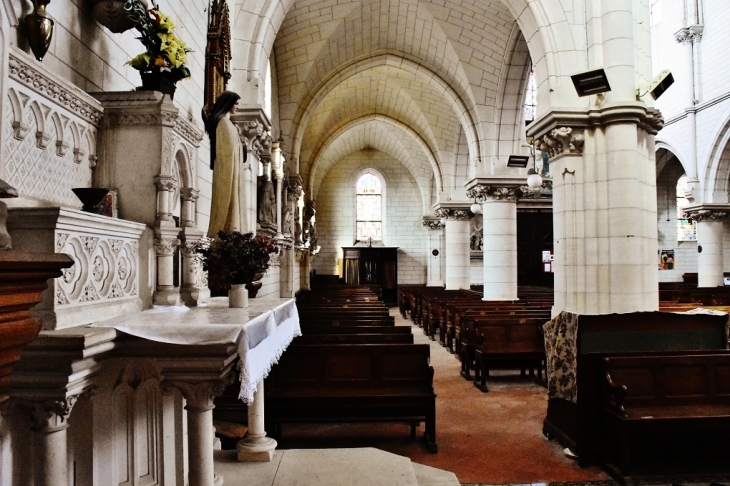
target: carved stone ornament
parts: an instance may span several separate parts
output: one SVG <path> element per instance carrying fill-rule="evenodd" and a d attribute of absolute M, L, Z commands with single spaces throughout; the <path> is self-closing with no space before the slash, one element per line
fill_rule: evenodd
<path fill-rule="evenodd" d="M 295 176 L 290 176 L 288 182 L 287 190 L 292 196 L 295 201 L 302 197 L 303 191 L 303 185 L 302 181 L 301 176 L 297 175 Z"/>
<path fill-rule="evenodd" d="M 701 41 L 704 29 L 704 25 L 696 24 L 698 25 L 692 25 L 688 27 L 683 28 L 674 33 L 675 39 L 678 43 L 686 44 L 693 43 Z"/>
<path fill-rule="evenodd" d="M 193 383 L 174 380 L 166 380 L 161 383 L 161 387 L 163 394 L 170 395 L 175 388 L 179 389 L 187 402 L 186 409 L 197 412 L 205 412 L 214 408 L 214 398 L 223 394 L 228 386 L 236 379 L 236 372 L 233 370 L 218 380 L 213 380 Z"/>
<path fill-rule="evenodd" d="M 484 185 L 479 185 L 472 188 L 467 191 L 467 197 L 474 199 L 478 202 L 493 201 L 515 201 L 522 196 L 522 190 L 518 187 L 499 187 Z"/>
<path fill-rule="evenodd" d="M 537 148 L 543 152 L 547 153 L 550 158 L 563 154 L 582 155 L 585 140 L 583 132 L 574 131 L 572 127 L 558 127 L 551 130 L 549 134 L 545 134 L 541 139 L 537 141 Z"/>
<path fill-rule="evenodd" d="M 160 175 L 155 178 L 154 182 L 159 192 L 160 191 L 168 191 L 166 192 L 174 191 L 177 187 L 177 181 L 174 177 Z"/>
<path fill-rule="evenodd" d="M 263 124 L 257 120 L 247 120 L 240 123 L 239 125 L 243 141 L 249 153 L 254 154 L 258 157 L 270 157 L 271 144 L 273 140 L 269 133 L 265 131 L 265 128 Z"/>
<path fill-rule="evenodd" d="M 155 238 L 154 243 L 155 251 L 157 256 L 172 256 L 176 248 L 180 243 L 180 239 L 175 239 Z"/>
<path fill-rule="evenodd" d="M 438 208 L 435 212 L 439 218 L 443 218 L 448 220 L 467 221 L 474 215 L 467 209 L 443 208 Z"/>
<path fill-rule="evenodd" d="M 428 229 L 432 230 L 436 230 L 443 229 L 445 225 L 441 224 L 441 223 L 439 219 L 431 219 L 423 218 L 422 220 L 422 224 L 424 227 L 428 227 Z"/>
<path fill-rule="evenodd" d="M 41 401 L 34 401 L 12 397 L 7 407 L 17 409 L 23 409 L 30 413 L 33 430 L 40 430 L 48 432 L 54 432 L 66 429 L 69 425 L 68 418 L 80 395 L 74 395 L 63 398 L 52 399 Z"/>
<path fill-rule="evenodd" d="M 720 221 L 724 220 L 727 216 L 728 212 L 723 211 L 701 210 L 695 211 L 687 212 L 688 216 L 693 220 L 700 222 L 713 222 Z"/>
<path fill-rule="evenodd" d="M 195 189 L 189 188 L 182 188 L 180 192 L 180 198 L 184 201 L 196 202 L 200 195 L 200 191 Z"/>
<path fill-rule="evenodd" d="M 9 77 L 33 91 L 43 95 L 86 121 L 98 127 L 103 113 L 101 106 L 89 95 L 87 100 L 78 93 L 82 92 L 69 86 L 64 86 L 61 82 L 53 79 L 39 70 L 36 66 L 27 62 L 20 56 L 10 51 L 8 65 Z"/>

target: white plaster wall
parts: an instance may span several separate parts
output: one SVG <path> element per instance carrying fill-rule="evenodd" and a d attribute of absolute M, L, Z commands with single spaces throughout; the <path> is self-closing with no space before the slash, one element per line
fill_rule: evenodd
<path fill-rule="evenodd" d="M 319 274 L 337 274 L 337 260 L 342 257 L 341 246 L 352 246 L 355 240 L 354 186 L 356 174 L 367 168 L 374 168 L 385 178 L 386 192 L 384 227 L 385 246 L 396 246 L 400 248 L 398 252 L 398 284 L 426 284 L 427 228 L 422 226 L 422 198 L 415 181 L 404 165 L 385 153 L 374 151 L 359 151 L 344 158 L 329 171 L 317 192 L 316 213 L 318 240 L 321 251 L 312 261 L 312 267 Z"/>

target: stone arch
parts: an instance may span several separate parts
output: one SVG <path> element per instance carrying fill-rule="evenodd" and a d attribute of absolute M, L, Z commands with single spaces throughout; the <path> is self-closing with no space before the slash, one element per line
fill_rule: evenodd
<path fill-rule="evenodd" d="M 519 29 L 515 27 L 510 34 L 510 46 L 503 61 L 495 112 L 496 140 L 497 147 L 494 152 L 496 158 L 502 156 L 521 152 L 525 134 L 524 111 L 524 100 L 530 69 L 530 58 L 526 43 Z M 525 59 L 520 59 L 521 54 Z"/>
<path fill-rule="evenodd" d="M 337 70 L 329 77 L 321 81 L 316 88 L 305 97 L 292 123 L 296 127 L 293 139 L 292 158 L 298 159 L 302 141 L 308 120 L 314 110 L 326 95 L 342 82 L 350 77 L 374 67 L 386 65 L 401 69 L 408 74 L 422 79 L 444 95 L 452 105 L 458 109 L 456 114 L 467 134 L 467 139 L 471 147 L 478 147 L 479 138 L 476 129 L 476 113 L 468 107 L 464 101 L 464 94 L 457 92 L 435 73 L 427 68 L 412 61 L 392 54 L 382 54 L 377 56 L 357 59 Z"/>
<path fill-rule="evenodd" d="M 427 145 L 418 135 L 405 125 L 397 121 L 381 115 L 373 115 L 366 118 L 359 118 L 354 120 L 338 129 L 329 136 L 323 144 L 321 149 L 315 157 L 307 184 L 307 192 L 313 195 L 312 198 L 316 199 L 319 187 L 315 187 L 317 168 L 323 157 L 327 153 L 331 146 L 347 133 L 359 126 L 374 122 L 384 123 L 402 131 L 411 139 L 422 147 L 427 157 L 431 158 L 433 155 L 429 153 Z M 403 164 L 417 183 L 422 197 L 424 209 L 424 215 L 427 210 L 428 205 L 427 196 L 429 192 L 428 188 L 418 183 L 422 179 L 414 170 L 413 165 L 409 160 L 405 160 L 398 154 L 391 153 L 384 148 L 383 152 L 387 153 Z M 440 172 L 434 172 L 433 174 L 441 177 Z M 436 161 L 431 159 L 432 168 Z M 357 149 L 367 148 L 363 146 Z M 356 149 L 353 146 L 353 153 Z M 428 183 L 432 181 L 429 178 Z"/>
<path fill-rule="evenodd" d="M 660 157 L 660 151 L 672 154 L 680 163 L 687 174 L 688 170 L 684 161 L 685 157 L 680 148 L 673 145 L 667 141 L 657 138 L 655 142 L 656 164 L 656 174 L 659 175 L 669 160 L 669 157 Z"/>
<path fill-rule="evenodd" d="M 700 181 L 702 189 L 702 202 L 713 203 L 725 203 L 729 202 L 728 192 L 730 189 L 730 115 L 722 123 L 720 128 L 710 147 L 709 154 L 702 171 Z"/>
<path fill-rule="evenodd" d="M 437 188 L 440 192 L 443 186 L 443 178 L 438 161 L 438 150 L 434 147 L 418 133 L 410 127 L 400 121 L 385 115 L 373 113 L 346 120 L 338 127 L 333 128 L 324 138 L 325 141 L 315 153 L 313 154 L 309 180 L 309 189 L 312 190 L 318 161 L 333 141 L 355 126 L 373 121 L 383 122 L 392 125 L 398 129 L 403 131 L 419 144 L 428 158 L 432 168 Z M 417 174 L 413 174 L 415 180 L 418 180 Z M 408 164 L 404 164 L 408 168 Z"/>

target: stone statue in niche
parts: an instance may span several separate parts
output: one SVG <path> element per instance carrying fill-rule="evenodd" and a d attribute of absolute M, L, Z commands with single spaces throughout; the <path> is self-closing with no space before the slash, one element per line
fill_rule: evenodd
<path fill-rule="evenodd" d="M 276 198 L 272 181 L 265 175 L 259 177 L 258 186 L 258 207 L 257 218 L 260 223 L 276 224 Z"/>
<path fill-rule="evenodd" d="M 281 230 L 283 234 L 288 236 L 291 235 L 293 218 L 292 211 L 290 207 L 284 207 L 282 211 L 283 213 L 282 221 L 283 221 Z"/>
<path fill-rule="evenodd" d="M 483 215 L 476 215 L 475 217 L 470 219 L 470 249 L 476 251 L 481 251 L 483 242 Z"/>
<path fill-rule="evenodd" d="M 316 213 L 315 202 L 311 200 L 305 202 L 304 209 L 302 240 L 304 244 L 310 243 L 311 247 L 310 237 L 312 233 L 313 227 L 313 222 L 312 220 Z"/>
<path fill-rule="evenodd" d="M 302 245 L 302 226 L 301 222 L 299 206 L 297 205 L 295 206 L 294 223 L 295 226 L 294 231 L 294 236 L 295 240 L 294 241 L 295 245 Z"/>

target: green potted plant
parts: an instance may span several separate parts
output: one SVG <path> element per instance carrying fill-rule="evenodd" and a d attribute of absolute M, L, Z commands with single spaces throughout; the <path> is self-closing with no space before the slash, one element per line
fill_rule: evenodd
<path fill-rule="evenodd" d="M 127 0 L 124 8 L 140 35 L 139 39 L 144 46 L 146 50 L 126 63 L 141 73 L 143 89 L 160 91 L 173 97 L 177 82 L 191 76 L 190 70 L 185 64 L 187 60 L 187 53 L 192 51 L 177 36 L 174 32 L 175 25 L 168 16 L 159 11 L 158 6 L 148 9 L 138 0 Z"/>
<path fill-rule="evenodd" d="M 214 295 L 223 293 L 225 289 L 229 289 L 229 305 L 233 308 L 240 298 L 240 293 L 246 291 L 247 296 L 246 285 L 258 279 L 262 278 L 269 267 L 270 256 L 279 252 L 279 247 L 274 239 L 250 233 L 220 231 L 215 239 L 204 238 L 198 246 L 198 253 L 200 254 L 204 269 L 208 272 L 209 284 Z"/>

